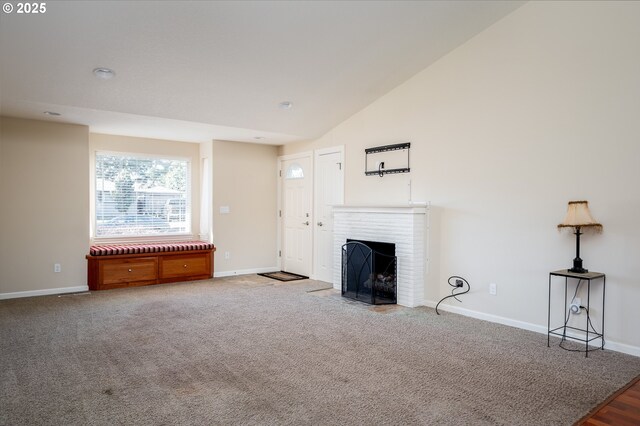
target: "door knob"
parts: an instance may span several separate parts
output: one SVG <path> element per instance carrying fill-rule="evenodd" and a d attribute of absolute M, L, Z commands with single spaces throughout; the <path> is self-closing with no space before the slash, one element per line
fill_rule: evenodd
<path fill-rule="evenodd" d="M 319 226 L 323 226 L 323 223 L 322 222 L 318 222 L 317 225 Z"/>
<path fill-rule="evenodd" d="M 303 225 L 307 225 L 307 226 L 311 223 L 308 221 L 304 222 L 303 221 Z"/>

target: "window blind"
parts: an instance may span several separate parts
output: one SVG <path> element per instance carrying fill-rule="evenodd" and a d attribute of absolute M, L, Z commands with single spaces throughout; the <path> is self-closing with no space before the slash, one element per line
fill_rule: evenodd
<path fill-rule="evenodd" d="M 191 232 L 190 167 L 189 159 L 179 159 L 147 157 L 140 155 L 97 152 L 95 164 L 95 238 L 114 238 L 186 234 Z"/>

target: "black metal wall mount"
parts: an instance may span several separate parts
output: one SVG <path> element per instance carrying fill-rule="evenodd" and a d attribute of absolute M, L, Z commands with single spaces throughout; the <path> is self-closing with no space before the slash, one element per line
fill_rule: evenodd
<path fill-rule="evenodd" d="M 410 142 L 403 143 L 380 146 L 365 149 L 365 175 L 369 176 L 373 175 L 377 175 L 381 177 L 385 174 L 407 173 L 410 172 Z M 385 168 L 385 162 L 381 161 L 377 162 L 377 165 L 374 170 L 370 170 L 370 155 L 380 153 L 392 151 L 398 151 L 401 150 L 406 150 L 406 163 L 401 165 L 406 167 L 396 167 L 388 169 Z"/>

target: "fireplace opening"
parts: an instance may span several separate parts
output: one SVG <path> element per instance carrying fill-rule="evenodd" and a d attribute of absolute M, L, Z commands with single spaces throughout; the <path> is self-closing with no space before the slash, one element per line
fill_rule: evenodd
<path fill-rule="evenodd" d="M 389 243 L 347 239 L 347 243 L 342 246 L 342 296 L 375 305 L 384 304 L 397 304 L 397 259 L 395 255 L 395 244 Z"/>

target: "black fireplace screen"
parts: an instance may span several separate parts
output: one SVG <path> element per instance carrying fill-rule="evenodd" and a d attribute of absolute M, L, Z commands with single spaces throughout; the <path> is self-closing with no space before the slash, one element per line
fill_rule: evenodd
<path fill-rule="evenodd" d="M 348 240 L 342 247 L 342 296 L 375 305 L 382 304 L 395 304 L 397 300 L 397 261 L 394 244 L 363 241 Z"/>

